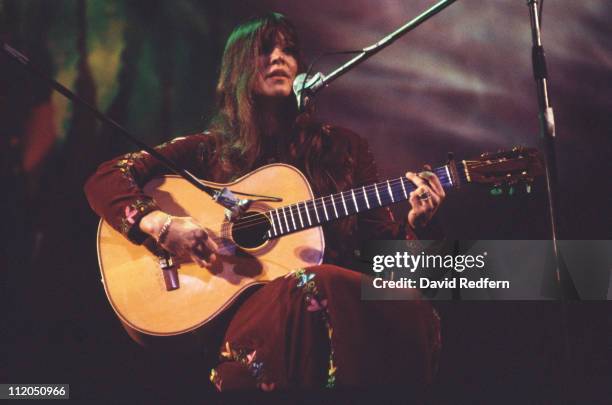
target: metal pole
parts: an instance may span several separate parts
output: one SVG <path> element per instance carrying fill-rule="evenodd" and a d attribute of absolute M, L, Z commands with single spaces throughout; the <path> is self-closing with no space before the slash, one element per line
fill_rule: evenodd
<path fill-rule="evenodd" d="M 553 247 L 554 261 L 557 290 L 560 298 L 574 300 L 580 299 L 579 295 L 565 265 L 560 259 L 557 240 L 558 224 L 558 214 L 557 210 L 558 192 L 557 165 L 555 147 L 555 126 L 553 109 L 551 105 L 548 90 L 548 74 L 544 50 L 542 44 L 537 0 L 528 0 L 527 4 L 529 8 L 533 43 L 532 52 L 533 71 L 536 84 L 539 110 L 540 132 L 540 139 L 543 151 L 545 166 L 545 173 L 548 201 L 548 213 L 551 229 L 551 239 Z"/>

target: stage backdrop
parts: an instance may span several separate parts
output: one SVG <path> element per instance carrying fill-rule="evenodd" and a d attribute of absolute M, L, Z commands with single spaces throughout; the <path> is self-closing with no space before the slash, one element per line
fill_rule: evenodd
<path fill-rule="evenodd" d="M 0 66 L 0 176 L 10 198 L 2 198 L 1 295 L 6 302 L 0 330 L 7 361 L 0 365 L 0 382 L 71 382 L 73 397 L 117 400 L 120 390 L 135 396 L 170 400 L 181 394 L 200 395 L 207 389 L 205 364 L 196 355 L 160 358 L 140 350 L 123 333 L 103 294 L 99 280 L 95 247 L 96 218 L 89 208 L 82 191 L 83 182 L 103 160 L 135 149 L 129 144 L 114 137 L 91 116 L 2 60 Z M 137 0 L 0 0 L 0 37 L 28 55 L 35 64 L 150 144 L 204 129 L 213 107 L 215 82 L 223 44 L 232 27 L 249 16 L 271 10 L 282 12 L 296 22 L 309 61 L 323 51 L 352 50 L 369 46 L 434 3 L 426 0 L 263 1 Z M 368 139 L 383 176 L 395 176 L 428 163 L 442 164 L 451 150 L 459 159 L 518 145 L 538 146 L 537 100 L 531 65 L 531 42 L 528 9 L 524 0 L 461 0 L 324 90 L 315 102 L 321 120 L 350 128 Z M 612 3 L 608 0 L 544 0 L 543 41 L 547 54 L 552 104 L 555 110 L 561 191 L 561 239 L 610 239 L 612 94 Z M 559 306 L 549 304 L 468 303 L 441 307 L 445 340 L 437 393 L 491 395 L 514 384 L 557 387 L 562 349 Z M 547 239 L 545 187 L 540 180 L 531 195 L 491 196 L 487 190 L 464 190 L 450 194 L 439 215 L 448 235 L 472 239 Z M 569 310 L 574 372 L 594 384 L 609 384 L 609 303 L 570 306 Z M 326 74 L 347 58 L 327 57 L 315 66 Z"/>
<path fill-rule="evenodd" d="M 168 1 L 6 1 L 0 2 L 7 29 L 3 36 L 41 63 L 58 80 L 81 94 L 151 145 L 205 127 L 213 106 L 215 82 L 222 46 L 231 28 L 246 17 L 274 9 L 287 15 L 297 23 L 309 61 L 324 51 L 359 49 L 372 44 L 433 4 L 429 1 L 382 1 L 352 0 L 348 2 L 310 1 L 245 1 L 205 2 L 188 0 Z M 419 169 L 424 163 L 441 164 L 451 150 L 461 159 L 518 145 L 538 146 L 537 100 L 531 65 L 531 38 L 528 9 L 524 1 L 459 1 L 344 77 L 320 94 L 316 102 L 320 119 L 350 128 L 369 139 L 383 176 Z M 550 92 L 557 123 L 559 170 L 562 192 L 562 238 L 603 238 L 610 235 L 607 210 L 610 200 L 608 181 L 612 100 L 612 48 L 610 44 L 612 3 L 597 0 L 588 2 L 554 1 L 544 2 L 543 37 L 550 73 Z M 29 106 L 37 113 L 29 116 L 30 135 L 24 140 L 24 166 L 33 173 L 48 161 L 49 152 L 55 149 L 89 150 L 87 173 L 102 159 L 132 149 L 128 144 L 114 140 L 87 115 L 78 113 L 62 96 L 56 93 Z M 541 238 L 547 237 L 543 183 L 530 198 L 489 198 L 486 192 L 452 196 L 442 212 L 451 233 L 474 238 L 492 237 Z M 314 68 L 327 74 L 347 57 L 325 57 Z M 31 93 L 44 93 L 44 89 L 32 86 Z"/>

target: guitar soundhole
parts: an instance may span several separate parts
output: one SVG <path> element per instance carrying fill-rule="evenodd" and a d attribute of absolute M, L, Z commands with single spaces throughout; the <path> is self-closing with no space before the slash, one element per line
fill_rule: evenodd
<path fill-rule="evenodd" d="M 267 241 L 267 232 L 271 229 L 271 225 L 267 217 L 261 213 L 251 212 L 247 212 L 238 220 L 234 221 L 231 232 L 233 241 L 239 246 L 246 249 L 252 249 L 262 245 Z"/>

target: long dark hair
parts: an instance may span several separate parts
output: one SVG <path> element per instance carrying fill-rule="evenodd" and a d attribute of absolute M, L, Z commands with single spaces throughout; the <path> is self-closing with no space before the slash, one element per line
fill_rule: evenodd
<path fill-rule="evenodd" d="M 219 78 L 216 90 L 217 102 L 217 112 L 211 123 L 211 129 L 221 135 L 221 157 L 231 164 L 233 170 L 242 171 L 251 169 L 259 156 L 262 145 L 259 123 L 254 109 L 256 101 L 253 90 L 256 78 L 258 56 L 274 45 L 279 36 L 296 51 L 295 55 L 300 71 L 303 66 L 296 30 L 292 23 L 282 15 L 277 13 L 270 13 L 262 17 L 253 18 L 235 28 L 229 37 L 224 50 Z M 287 119 L 294 120 L 297 110 L 295 103 L 288 99 L 286 109 Z"/>
<path fill-rule="evenodd" d="M 229 37 L 224 50 L 216 92 L 217 100 L 217 112 L 211 121 L 210 130 L 217 135 L 218 155 L 223 169 L 237 177 L 253 169 L 261 155 L 263 139 L 255 109 L 256 99 L 253 92 L 257 69 L 257 57 L 275 44 L 278 38 L 282 37 L 286 47 L 291 50 L 298 63 L 298 72 L 303 72 L 305 67 L 296 28 L 286 17 L 278 13 L 270 13 L 261 17 L 253 18 L 235 28 Z M 343 146 L 331 141 L 330 131 L 313 120 L 311 112 L 299 114 L 294 97 L 288 97 L 284 106 L 283 117 L 293 123 L 293 129 L 286 140 L 288 158 L 290 162 L 305 172 L 317 193 L 332 192 L 351 183 L 352 159 Z"/>

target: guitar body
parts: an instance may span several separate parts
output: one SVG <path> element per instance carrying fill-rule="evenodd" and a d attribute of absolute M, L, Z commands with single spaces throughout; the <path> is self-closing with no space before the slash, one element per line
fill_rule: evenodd
<path fill-rule="evenodd" d="M 311 228 L 251 246 L 235 242 L 246 238 L 239 229 L 225 218 L 225 209 L 179 176 L 166 176 L 150 181 L 144 188 L 146 194 L 154 198 L 163 211 L 175 216 L 190 216 L 196 219 L 219 245 L 217 260 L 211 269 L 201 268 L 189 260 L 174 260 L 173 268 L 178 275 L 179 287 L 168 291 L 160 265 L 154 247 L 133 244 L 104 221 L 100 222 L 98 233 L 98 256 L 105 292 L 114 310 L 132 337 L 142 343 L 138 336 L 171 336 L 196 331 L 209 324 L 250 288 L 283 276 L 295 269 L 320 264 L 324 253 L 324 240 L 322 227 Z M 280 202 L 253 202 L 244 218 L 255 212 L 265 212 L 280 206 L 314 198 L 305 176 L 291 165 L 275 164 L 263 167 L 227 185 L 203 181 L 213 187 L 227 187 L 235 191 L 283 198 Z M 250 224 L 247 220 L 239 226 L 246 230 Z"/>

